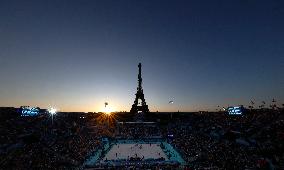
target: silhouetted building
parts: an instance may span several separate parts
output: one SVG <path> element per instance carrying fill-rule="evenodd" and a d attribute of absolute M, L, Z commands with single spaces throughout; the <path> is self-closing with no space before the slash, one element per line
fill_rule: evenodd
<path fill-rule="evenodd" d="M 136 99 L 135 97 L 134 104 L 133 103 L 132 107 L 130 111 L 132 113 L 136 113 L 134 114 L 141 112 L 145 113 L 149 112 L 148 106 L 145 101 L 144 95 L 142 87 L 142 83 L 141 68 L 141 63 L 139 63 L 138 68 L 139 68 L 138 81 L 138 85 L 136 95 Z"/>

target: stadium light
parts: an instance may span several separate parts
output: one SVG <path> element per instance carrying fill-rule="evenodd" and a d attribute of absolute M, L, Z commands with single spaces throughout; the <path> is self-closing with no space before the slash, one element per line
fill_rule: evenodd
<path fill-rule="evenodd" d="M 50 108 L 49 111 L 50 114 L 52 115 L 56 114 L 57 110 L 54 108 Z"/>
<path fill-rule="evenodd" d="M 52 126 L 53 124 L 53 114 L 54 116 L 57 112 L 58 111 L 54 108 L 52 106 L 48 111 L 50 115 L 51 113 L 52 121 Z"/>
<path fill-rule="evenodd" d="M 173 105 L 174 101 L 172 100 L 170 100 L 169 103 L 171 105 Z M 170 117 L 172 120 L 172 114 L 174 113 L 171 113 Z"/>

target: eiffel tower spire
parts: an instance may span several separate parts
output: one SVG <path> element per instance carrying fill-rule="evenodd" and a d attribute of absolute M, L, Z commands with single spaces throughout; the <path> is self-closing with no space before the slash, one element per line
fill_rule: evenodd
<path fill-rule="evenodd" d="M 136 95 L 136 99 L 135 97 L 134 104 L 133 103 L 132 107 L 130 111 L 132 113 L 138 113 L 140 111 L 144 113 L 150 112 L 149 111 L 148 106 L 145 101 L 142 85 L 141 66 L 142 67 L 141 63 L 139 63 L 138 68 L 139 68 L 138 79 L 138 85 Z M 138 102 L 140 98 L 141 102 L 141 103 Z M 139 105 L 140 104 L 142 105 Z"/>

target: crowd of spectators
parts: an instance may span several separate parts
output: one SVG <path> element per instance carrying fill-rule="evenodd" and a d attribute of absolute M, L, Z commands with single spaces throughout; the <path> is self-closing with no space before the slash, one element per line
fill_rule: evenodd
<path fill-rule="evenodd" d="M 0 169 L 82 169 L 85 159 L 97 150 L 103 148 L 102 138 L 108 137 L 113 138 L 136 139 L 157 137 L 166 139 L 182 156 L 187 163 L 186 168 L 195 169 L 284 169 L 284 131 L 284 118 L 283 109 L 273 110 L 258 109 L 250 111 L 246 114 L 238 116 L 229 115 L 224 112 L 211 113 L 207 112 L 194 113 L 174 116 L 165 124 L 134 122 L 130 123 L 103 124 L 91 118 L 82 116 L 76 117 L 56 116 L 53 122 L 48 115 L 41 115 L 33 117 L 6 117 L 0 119 Z"/>
<path fill-rule="evenodd" d="M 157 125 L 156 123 L 142 123 L 140 122 L 136 123 L 130 122 L 132 123 L 118 123 L 116 127 L 116 137 L 121 138 L 129 139 L 133 139 L 148 138 L 161 137 L 161 133 L 160 129 Z"/>
<path fill-rule="evenodd" d="M 94 151 L 101 147 L 101 143 L 99 134 L 96 136 L 89 135 L 89 128 L 82 122 L 64 117 L 60 118 L 59 116 L 53 119 L 53 123 L 48 115 L 40 115 L 42 116 L 30 117 L 16 117 L 11 119 L 1 120 L 0 127 L 0 139 L 1 143 L 0 148 L 0 169 L 80 169 L 86 157 Z"/>
<path fill-rule="evenodd" d="M 173 138 L 168 138 L 168 140 L 183 156 L 190 167 L 194 169 L 284 169 L 284 163 L 283 145 L 284 141 L 284 119 L 283 110 L 255 110 L 241 116 L 236 116 L 228 115 L 224 112 L 212 113 L 196 113 L 182 119 L 178 119 L 169 124 L 163 134 L 173 134 Z"/>

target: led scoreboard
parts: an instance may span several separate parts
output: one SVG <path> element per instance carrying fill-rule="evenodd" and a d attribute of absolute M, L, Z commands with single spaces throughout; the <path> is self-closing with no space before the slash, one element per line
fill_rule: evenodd
<path fill-rule="evenodd" d="M 21 116 L 35 116 L 39 114 L 40 110 L 40 108 L 38 107 L 33 107 L 25 106 L 21 106 L 20 110 L 21 114 Z"/>
<path fill-rule="evenodd" d="M 228 107 L 228 109 L 227 110 L 229 115 L 242 115 L 244 111 L 244 108 L 241 106 L 235 106 L 233 107 Z"/>

